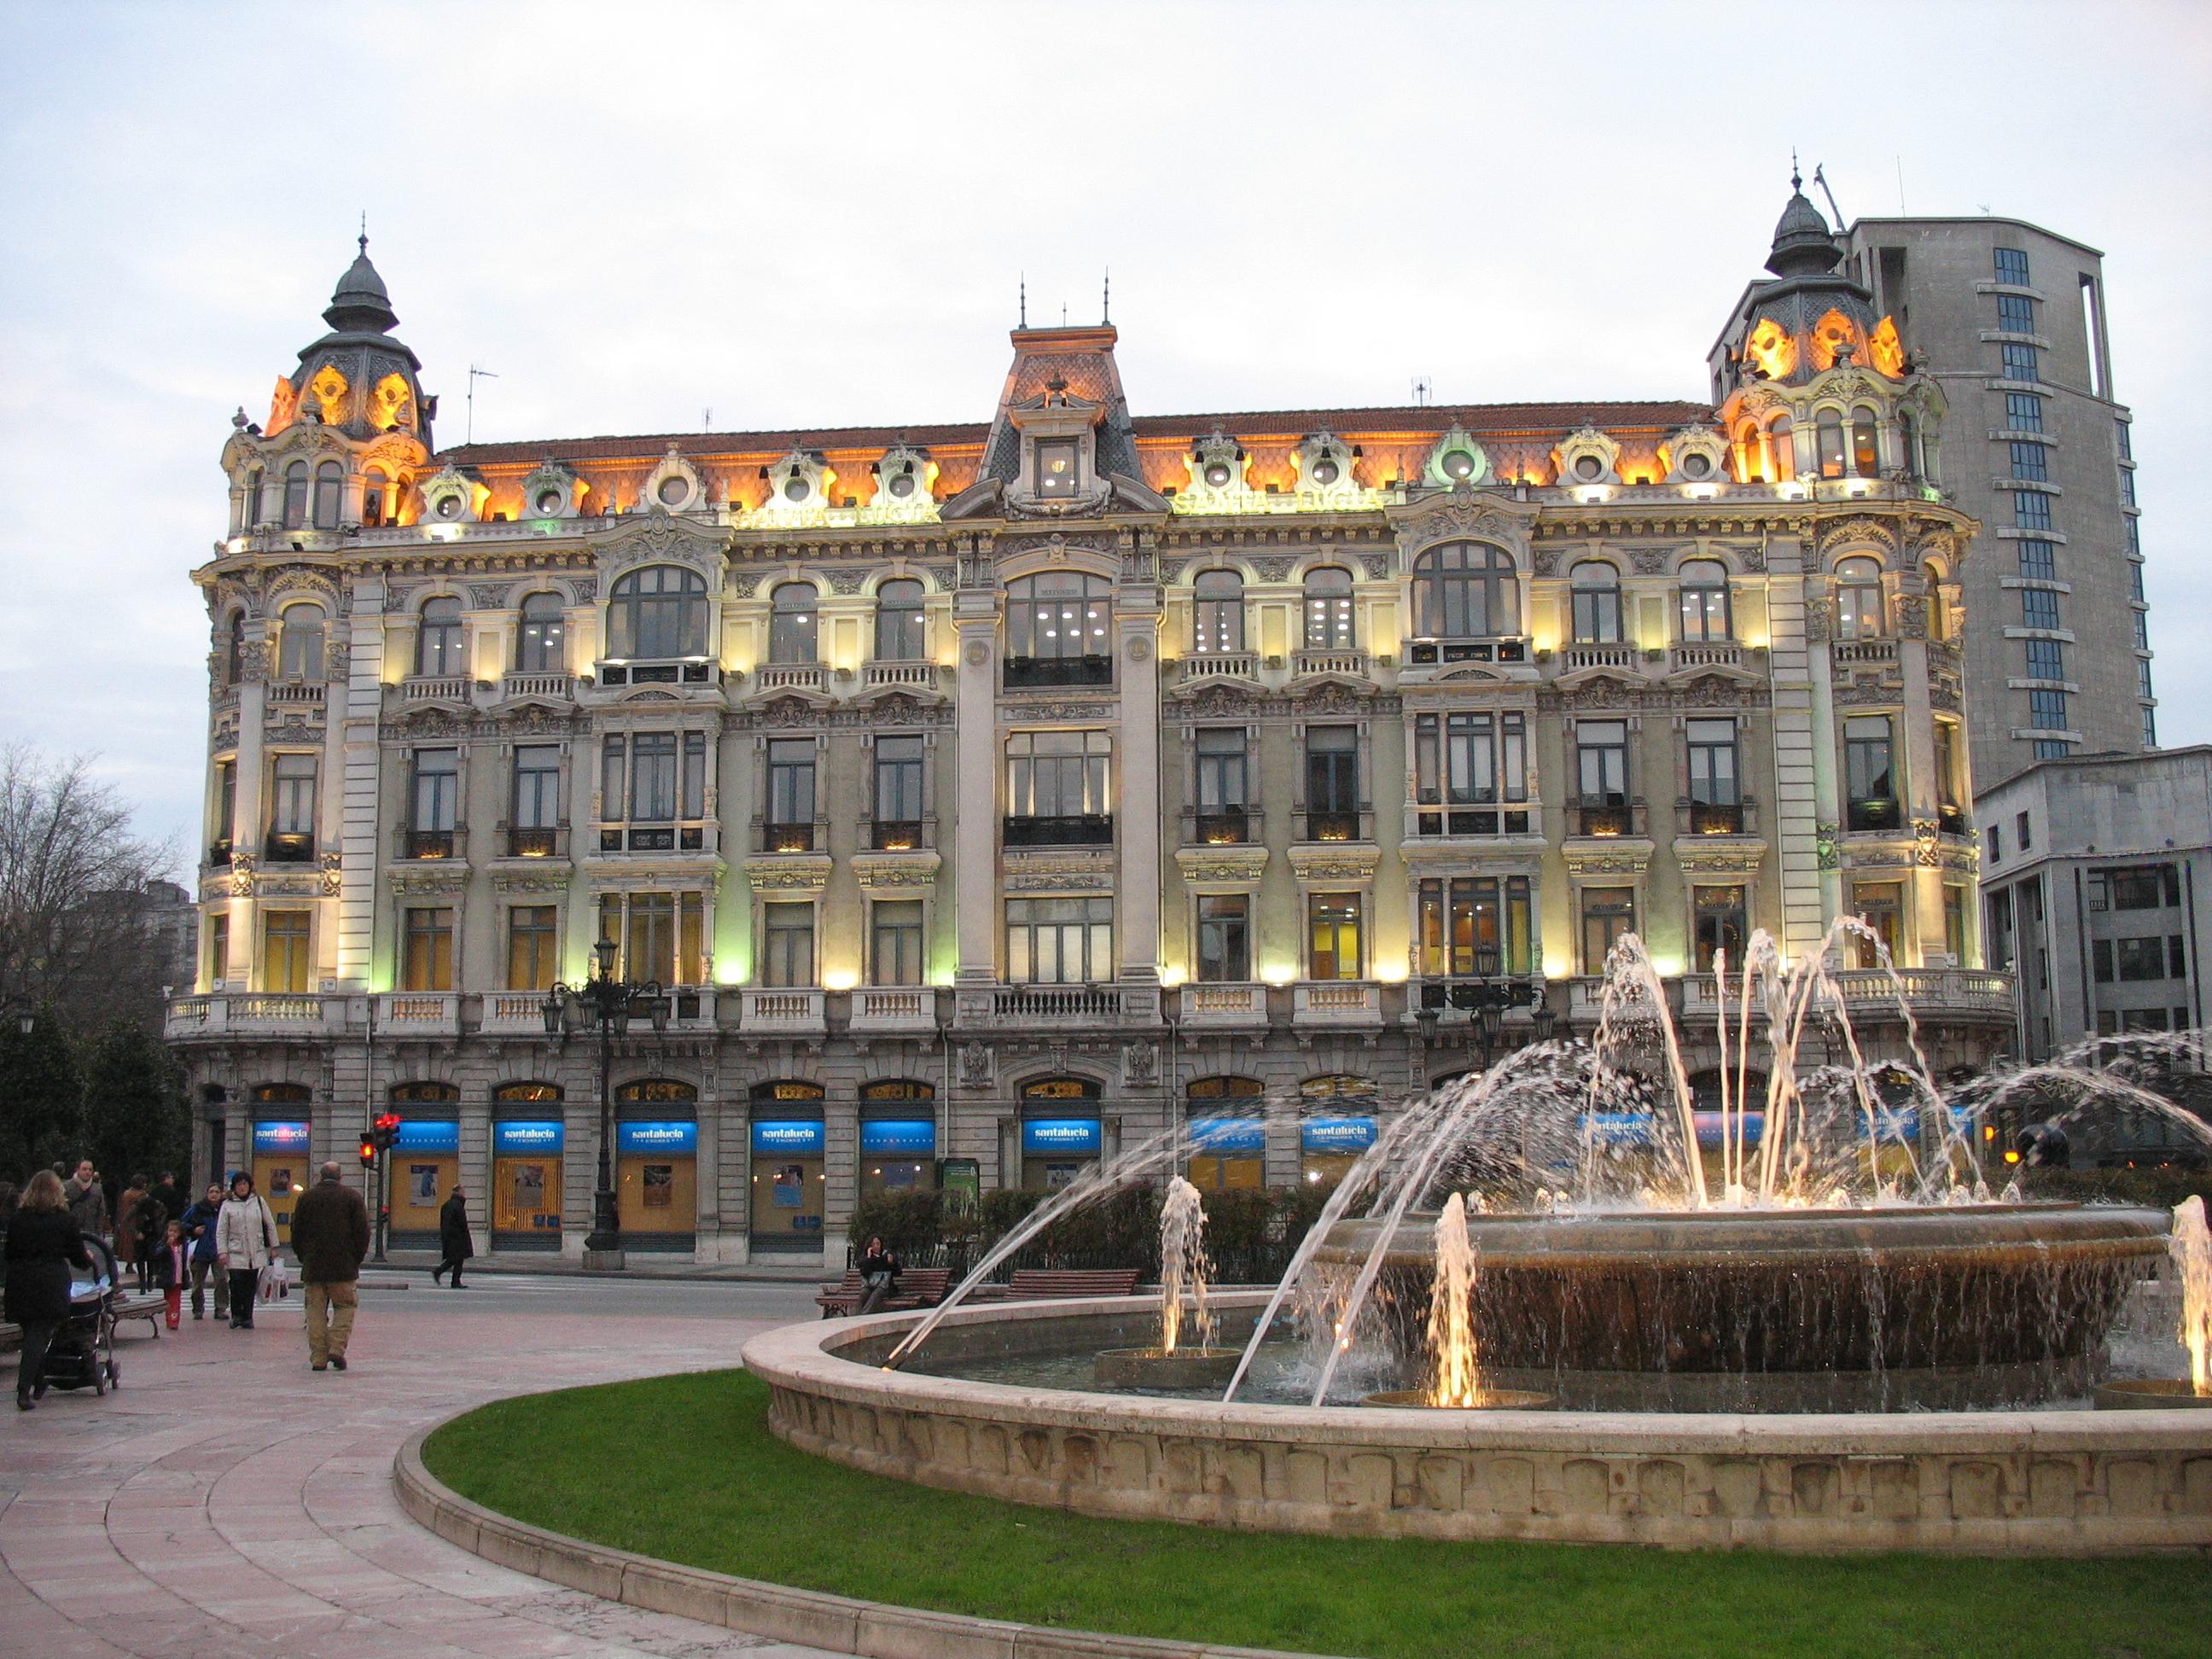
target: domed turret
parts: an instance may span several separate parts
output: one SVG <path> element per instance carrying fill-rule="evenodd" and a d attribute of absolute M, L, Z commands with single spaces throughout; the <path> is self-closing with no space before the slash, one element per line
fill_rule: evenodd
<path fill-rule="evenodd" d="M 330 307 L 322 314 L 334 332 L 389 332 L 398 323 L 385 284 L 366 252 L 366 234 L 359 238 L 359 254 L 337 283 Z"/>
<path fill-rule="evenodd" d="M 1833 271 L 1841 261 L 1843 252 L 1823 215 L 1802 192 L 1802 177 L 1794 172 L 1791 179 L 1793 192 L 1778 222 L 1765 269 L 1779 276 L 1820 275 Z"/>

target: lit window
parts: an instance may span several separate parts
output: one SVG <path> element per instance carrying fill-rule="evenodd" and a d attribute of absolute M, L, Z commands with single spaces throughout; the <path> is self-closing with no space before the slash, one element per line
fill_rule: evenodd
<path fill-rule="evenodd" d="M 1036 494 L 1044 498 L 1067 498 L 1076 494 L 1078 448 L 1075 440 L 1040 440 L 1036 446 Z"/>
<path fill-rule="evenodd" d="M 1617 643 L 1622 639 L 1622 611 L 1619 573 L 1612 564 L 1601 561 L 1583 561 L 1574 565 L 1570 573 L 1573 639 L 1580 643 Z"/>
<path fill-rule="evenodd" d="M 627 574 L 615 583 L 610 595 L 608 655 L 620 660 L 696 657 L 706 654 L 708 604 L 704 580 L 697 573 L 677 567 L 655 566 Z"/>
<path fill-rule="evenodd" d="M 459 677 L 465 672 L 461 605 L 456 597 L 433 598 L 424 605 L 421 616 L 415 673 L 426 678 Z"/>
<path fill-rule="evenodd" d="M 1426 550 L 1413 562 L 1414 634 L 1424 639 L 1463 639 L 1516 635 L 1521 631 L 1518 607 L 1519 591 L 1513 561 L 1504 550 L 1480 543 L 1455 543 Z"/>
<path fill-rule="evenodd" d="M 550 592 L 527 595 L 521 606 L 516 665 L 519 672 L 544 674 L 562 672 L 565 665 L 563 615 L 561 597 Z"/>
<path fill-rule="evenodd" d="M 1879 562 L 1872 557 L 1855 556 L 1840 560 L 1837 567 L 1838 635 L 1844 640 L 1875 639 L 1886 635 L 1886 607 Z"/>
<path fill-rule="evenodd" d="M 1335 567 L 1320 567 L 1308 572 L 1304 583 L 1305 617 L 1304 637 L 1307 648 L 1317 650 L 1349 650 L 1356 648 L 1356 630 L 1352 577 L 1347 570 Z"/>
<path fill-rule="evenodd" d="M 1241 576 L 1234 571 L 1217 569 L 1202 572 L 1194 580 L 1194 651 L 1200 654 L 1240 652 L 1244 648 L 1243 586 Z"/>
<path fill-rule="evenodd" d="M 881 661 L 914 661 L 924 658 L 926 647 L 923 584 L 917 580 L 899 579 L 884 582 L 877 592 L 875 659 Z"/>
<path fill-rule="evenodd" d="M 817 662 L 817 591 L 811 582 L 787 582 L 778 585 L 772 592 L 769 647 L 769 662 L 781 665 L 807 665 Z"/>

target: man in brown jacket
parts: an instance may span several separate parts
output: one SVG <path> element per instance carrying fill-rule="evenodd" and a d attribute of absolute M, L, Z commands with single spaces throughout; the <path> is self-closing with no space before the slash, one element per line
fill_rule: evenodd
<path fill-rule="evenodd" d="M 319 1182 L 297 1199 L 291 1220 L 292 1243 L 301 1266 L 311 1369 L 346 1370 L 346 1349 L 356 1309 L 359 1267 L 369 1248 L 371 1235 L 366 1204 L 359 1194 L 343 1184 L 341 1166 L 333 1161 L 321 1165 Z"/>

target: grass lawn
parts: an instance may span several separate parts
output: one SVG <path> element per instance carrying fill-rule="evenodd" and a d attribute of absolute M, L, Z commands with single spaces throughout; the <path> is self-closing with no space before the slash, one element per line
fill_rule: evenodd
<path fill-rule="evenodd" d="M 2198 1559 L 2006 1560 L 1902 1555 L 1845 1558 L 1664 1553 L 1628 1547 L 1328 1539 L 1097 1519 L 927 1489 L 855 1472 L 790 1449 L 766 1431 L 767 1389 L 750 1375 L 727 1370 L 541 1395 L 489 1405 L 437 1431 L 424 1451 L 429 1470 L 457 1492 L 518 1519 L 611 1546 L 736 1575 L 863 1598 L 1030 1623 L 1379 1659 L 1767 1655 L 2108 1659 L 2201 1659 L 2212 1650 L 2212 1565 Z"/>

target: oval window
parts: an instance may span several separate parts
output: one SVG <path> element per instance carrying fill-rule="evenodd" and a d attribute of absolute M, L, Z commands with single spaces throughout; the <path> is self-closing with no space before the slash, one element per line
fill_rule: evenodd
<path fill-rule="evenodd" d="M 548 489 L 540 492 L 537 499 L 537 507 L 541 515 L 550 516 L 557 514 L 561 509 L 562 501 L 561 492 L 556 489 Z"/>
<path fill-rule="evenodd" d="M 1443 470 L 1447 476 L 1455 479 L 1464 480 L 1472 477 L 1475 470 L 1475 461 L 1473 455 L 1463 450 L 1453 450 L 1443 458 Z"/>
<path fill-rule="evenodd" d="M 1703 478 L 1711 472 L 1711 462 L 1708 457 L 1702 453 L 1692 453 L 1685 458 L 1682 465 L 1682 471 L 1685 476 L 1692 478 Z"/>
<path fill-rule="evenodd" d="M 1574 465 L 1574 470 L 1577 477 L 1584 480 L 1594 480 L 1599 478 L 1604 471 L 1604 465 L 1601 459 L 1594 455 L 1586 454 L 1577 458 Z"/>
<path fill-rule="evenodd" d="M 786 500 L 793 503 L 801 503 L 807 500 L 811 491 L 808 483 L 803 477 L 794 474 L 788 478 L 783 489 L 783 494 Z"/>
<path fill-rule="evenodd" d="M 1232 470 L 1227 464 L 1217 461 L 1210 464 L 1206 467 L 1204 474 L 1205 480 L 1209 486 L 1218 489 L 1226 487 L 1231 480 Z"/>
<path fill-rule="evenodd" d="M 889 488 L 890 495 L 896 498 L 902 499 L 911 496 L 915 488 L 915 481 L 910 474 L 902 473 L 891 480 Z"/>
<path fill-rule="evenodd" d="M 665 506 L 673 507 L 685 500 L 690 492 L 690 482 L 678 473 L 665 477 L 659 485 L 656 492 L 659 501 Z"/>
<path fill-rule="evenodd" d="M 1340 477 L 1339 464 L 1333 459 L 1324 458 L 1317 462 L 1313 469 L 1312 478 L 1316 484 L 1325 487 L 1333 485 Z"/>
<path fill-rule="evenodd" d="M 436 506 L 436 514 L 439 518 L 450 520 L 459 517 L 462 510 L 462 503 L 459 496 L 449 494 L 440 497 Z"/>

